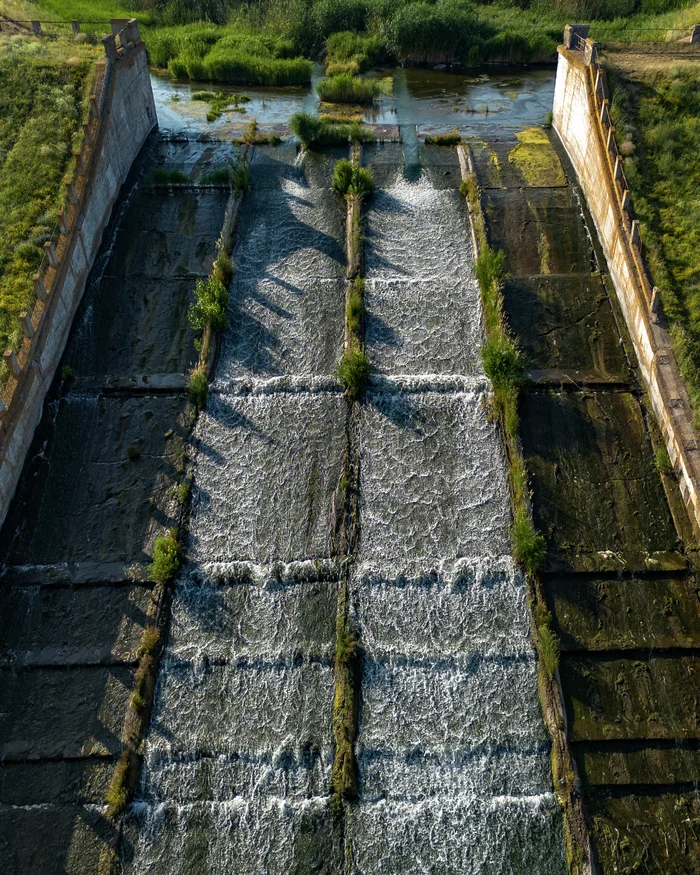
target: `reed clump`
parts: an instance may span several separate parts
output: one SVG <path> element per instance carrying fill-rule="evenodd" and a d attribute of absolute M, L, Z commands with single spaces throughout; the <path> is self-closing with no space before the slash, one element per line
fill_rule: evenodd
<path fill-rule="evenodd" d="M 341 196 L 356 195 L 361 198 L 368 198 L 374 193 L 375 187 L 374 180 L 371 168 L 359 166 L 355 163 L 347 159 L 341 159 L 334 165 L 331 188 L 334 193 Z"/>
<path fill-rule="evenodd" d="M 358 122 L 340 123 L 319 118 L 307 113 L 296 113 L 290 119 L 290 126 L 293 132 L 301 141 L 305 148 L 312 148 L 325 146 L 344 145 L 351 143 L 359 143 L 372 142 L 376 140 L 376 136 L 372 130 Z"/>
<path fill-rule="evenodd" d="M 155 185 L 168 185 L 191 184 L 191 178 L 177 169 L 170 169 L 158 168 L 153 171 L 152 178 Z"/>
<path fill-rule="evenodd" d="M 380 92 L 380 86 L 375 78 L 362 78 L 343 73 L 317 83 L 316 90 L 321 100 L 328 103 L 367 105 L 372 104 Z"/>
<path fill-rule="evenodd" d="M 460 144 L 462 140 L 460 130 L 455 130 L 448 133 L 425 136 L 425 143 L 428 145 L 434 145 L 446 147 L 452 147 Z"/>

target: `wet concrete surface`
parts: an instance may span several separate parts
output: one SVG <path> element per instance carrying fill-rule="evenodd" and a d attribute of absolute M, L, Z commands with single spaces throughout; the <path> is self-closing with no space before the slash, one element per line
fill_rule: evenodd
<path fill-rule="evenodd" d="M 152 588 L 146 579 L 155 537 L 174 523 L 177 504 L 173 493 L 183 471 L 188 424 L 185 418 L 184 374 L 196 356 L 186 314 L 197 278 L 208 275 L 228 196 L 222 190 L 158 189 L 149 185 L 152 167 L 190 168 L 193 175 L 209 162 L 205 146 L 167 143 L 155 135 L 145 146 L 108 227 L 63 359 L 75 379 L 56 383 L 37 432 L 12 506 L 0 536 L 3 569 L 0 578 L 0 759 L 0 855 L 4 870 L 17 875 L 96 872 L 109 864 L 116 843 L 115 826 L 106 819 L 104 796 L 123 745 L 124 720 L 132 690 L 141 635 L 148 622 Z"/>
<path fill-rule="evenodd" d="M 530 480 L 534 521 L 548 543 L 542 583 L 562 650 L 559 672 L 567 716 L 567 729 L 584 787 L 585 805 L 592 829 L 599 872 L 697 873 L 700 802 L 696 787 L 700 769 L 698 706 L 700 699 L 700 606 L 692 556 L 675 527 L 668 498 L 676 487 L 670 479 L 665 490 L 656 467 L 645 407 L 623 322 L 597 241 L 568 162 L 552 133 L 549 157 L 529 153 L 533 178 L 558 155 L 566 175 L 563 186 L 529 186 L 512 159 L 515 137 L 479 140 L 473 149 L 491 245 L 505 249 L 508 274 L 504 288 L 505 312 L 523 350 L 531 381 L 520 406 L 522 444 Z"/>

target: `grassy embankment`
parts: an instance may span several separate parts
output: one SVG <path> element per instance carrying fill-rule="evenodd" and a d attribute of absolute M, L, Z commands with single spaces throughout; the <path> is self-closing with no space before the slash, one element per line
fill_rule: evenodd
<path fill-rule="evenodd" d="M 700 425 L 700 156 L 700 65 L 696 62 L 661 64 L 657 61 L 630 73 L 608 63 L 612 100 L 611 112 L 619 148 L 624 157 L 624 170 L 631 191 L 633 212 L 640 222 L 645 258 L 653 283 L 660 289 L 664 313 L 669 325 L 681 371 L 687 383 L 694 410 L 696 427 Z"/>
<path fill-rule="evenodd" d="M 95 60 L 102 52 L 88 43 L 69 38 L 47 42 L 28 37 L 0 37 L 0 350 L 11 348 L 17 351 L 21 344 L 22 334 L 17 317 L 19 313 L 32 307 L 34 302 L 33 277 L 42 260 L 44 242 L 51 239 L 55 229 L 57 211 L 63 207 L 65 195 L 64 178 L 73 172 L 73 151 L 80 147 L 82 140 L 82 123 L 88 113 L 88 101 Z M 3 363 L 0 378 L 3 382 L 9 376 Z"/>
<path fill-rule="evenodd" d="M 106 0 L 79 0 L 69 6 L 62 0 L 41 0 L 33 5 L 46 14 L 63 18 L 105 19 L 112 15 L 135 15 L 141 20 L 153 65 L 167 69 L 180 78 L 248 84 L 288 85 L 309 83 L 311 75 L 310 58 L 325 58 L 327 75 L 357 75 L 369 66 L 383 63 L 408 65 L 446 63 L 460 63 L 474 66 L 488 62 L 554 62 L 564 23 L 573 20 L 594 21 L 592 36 L 608 39 L 664 39 L 664 29 L 697 23 L 700 3 L 690 7 L 681 0 L 554 0 L 501 0 L 482 4 L 459 0 L 262 0 L 244 4 L 236 0 L 196 0 L 190 4 L 177 0 L 134 0 L 127 9 L 110 5 Z"/>

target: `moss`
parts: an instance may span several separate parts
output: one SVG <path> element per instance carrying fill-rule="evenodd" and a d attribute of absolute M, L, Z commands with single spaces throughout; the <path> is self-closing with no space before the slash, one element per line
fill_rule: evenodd
<path fill-rule="evenodd" d="M 562 186 L 566 184 L 566 178 L 560 162 L 544 130 L 539 125 L 517 133 L 518 144 L 509 153 L 508 158 L 526 184 L 533 187 L 550 186 Z"/>
<path fill-rule="evenodd" d="M 656 451 L 654 457 L 654 463 L 657 470 L 662 474 L 669 475 L 673 473 L 673 467 L 668 453 L 665 447 L 659 447 Z"/>

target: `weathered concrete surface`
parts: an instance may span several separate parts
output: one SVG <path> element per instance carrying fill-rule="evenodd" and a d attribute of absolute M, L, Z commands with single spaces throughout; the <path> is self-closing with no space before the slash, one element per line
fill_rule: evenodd
<path fill-rule="evenodd" d="M 637 363 L 620 334 L 624 324 L 602 258 L 590 218 L 572 186 L 541 189 L 521 185 L 511 167 L 501 167 L 510 148 L 500 140 L 493 149 L 487 142 L 475 154 L 487 210 L 490 242 L 505 247 L 510 271 L 504 290 L 507 319 L 525 354 L 532 381 L 521 404 L 520 433 L 531 484 L 534 521 L 546 537 L 547 551 L 543 588 L 562 651 L 559 674 L 564 697 L 569 740 L 583 782 L 585 806 L 590 819 L 599 872 L 603 875 L 635 871 L 662 875 L 697 872 L 698 794 L 693 787 L 700 772 L 698 737 L 700 602 L 691 564 L 676 530 L 655 463 L 645 412 L 635 379 Z M 570 180 L 571 166 L 562 158 Z"/>
<path fill-rule="evenodd" d="M 632 242 L 629 211 L 622 208 L 621 187 L 613 180 L 617 149 L 610 129 L 605 80 L 596 63 L 587 63 L 582 52 L 569 51 L 560 46 L 553 110 L 553 123 L 569 156 L 586 197 L 628 329 L 630 333 L 642 374 L 672 462 L 679 474 L 681 492 L 697 531 L 700 527 L 700 444 L 692 423 L 692 412 L 687 391 L 679 373 L 669 334 L 664 326 L 654 319 L 650 304 L 650 284 L 643 266 L 639 247 Z"/>
<path fill-rule="evenodd" d="M 32 360 L 23 371 L 10 407 L 5 416 L 0 444 L 0 525 L 4 521 L 36 428 L 42 415 L 43 404 L 62 354 L 104 232 L 121 188 L 140 149 L 157 120 L 144 42 L 138 42 L 118 58 L 108 61 L 105 74 L 105 94 L 101 109 L 96 145 L 93 151 L 75 222 L 69 231 L 65 252 L 49 291 L 49 297 L 32 350 Z"/>

